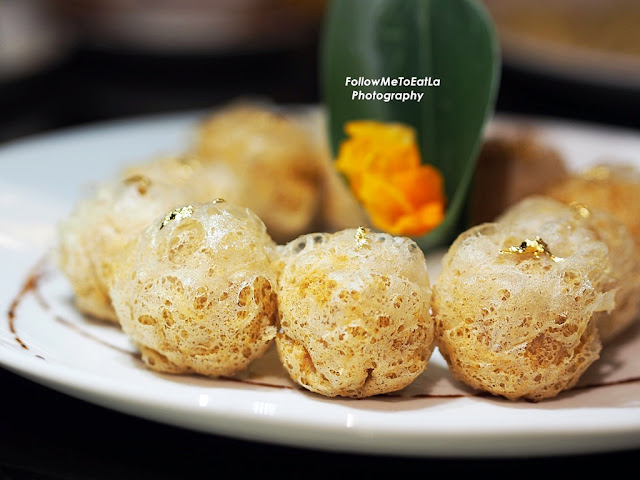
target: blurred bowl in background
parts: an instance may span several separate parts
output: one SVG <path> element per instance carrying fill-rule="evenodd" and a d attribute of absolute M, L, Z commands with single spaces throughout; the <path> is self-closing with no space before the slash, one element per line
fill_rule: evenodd
<path fill-rule="evenodd" d="M 39 73 L 63 61 L 70 52 L 74 44 L 73 36 L 63 21 L 51 10 L 48 2 L 41 0 L 0 0 L 0 84 L 19 80 Z"/>
<path fill-rule="evenodd" d="M 524 70 L 594 85 L 640 89 L 640 0 L 483 0 L 493 18 L 499 35 L 505 64 Z"/>
<path fill-rule="evenodd" d="M 293 47 L 298 43 L 313 38 L 322 19 L 326 0 L 159 0 L 152 2 L 142 2 L 135 0 L 54 0 L 57 11 L 75 26 L 77 33 L 84 43 L 93 48 L 149 54 L 253 53 L 261 51 Z"/>

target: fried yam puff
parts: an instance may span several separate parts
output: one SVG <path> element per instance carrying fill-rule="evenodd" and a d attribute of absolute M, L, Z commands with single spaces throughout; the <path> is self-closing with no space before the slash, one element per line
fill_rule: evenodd
<path fill-rule="evenodd" d="M 277 307 L 275 296 L 276 278 L 271 256 L 275 246 L 261 220 L 250 210 L 225 202 L 183 206 L 154 221 L 128 248 L 126 259 L 116 272 L 110 294 L 123 330 L 140 349 L 143 361 L 150 369 L 170 373 L 194 373 L 210 376 L 232 375 L 246 368 L 250 363 L 264 354 L 276 335 Z"/>
<path fill-rule="evenodd" d="M 615 216 L 627 226 L 640 253 L 640 215 L 638 215 L 638 205 L 640 205 L 640 172 L 635 167 L 626 165 L 597 165 L 579 174 L 571 176 L 552 185 L 545 194 L 565 203 L 581 202 L 591 208 L 604 210 Z"/>
<path fill-rule="evenodd" d="M 483 224 L 469 229 L 457 238 L 443 259 L 443 268 L 433 287 L 433 313 L 436 323 L 436 343 L 455 378 L 476 389 L 513 400 L 524 399 L 535 401 L 551 398 L 575 385 L 582 374 L 600 356 L 601 344 L 593 314 L 613 308 L 613 293 L 600 290 L 609 270 L 607 247 L 586 228 L 568 229 L 562 224 L 557 222 L 543 226 L 538 233 L 541 238 L 529 241 L 526 231 L 500 223 Z"/>
<path fill-rule="evenodd" d="M 58 229 L 58 242 L 56 250 L 57 262 L 61 270 L 69 281 L 74 292 L 74 300 L 78 309 L 82 312 L 103 320 L 118 323 L 108 291 L 115 262 L 130 239 L 142 231 L 154 218 L 184 201 L 183 192 L 170 185 L 153 181 L 141 175 L 133 175 L 121 179 L 104 182 L 97 187 L 91 196 L 81 200 L 67 218 L 60 222 Z"/>
<path fill-rule="evenodd" d="M 595 314 L 602 343 L 606 345 L 635 322 L 640 311 L 640 262 L 636 254 L 633 238 L 624 224 L 606 211 L 589 208 L 582 204 L 568 205 L 549 197 L 535 195 L 523 200 L 509 209 L 498 218 L 498 222 L 514 224 L 533 233 L 537 232 L 551 219 L 566 224 L 567 228 L 586 227 L 592 229 L 596 238 L 604 243 L 608 248 L 611 267 L 609 274 L 610 279 L 604 289 L 615 292 L 615 308 L 609 312 L 599 312 Z"/>
<path fill-rule="evenodd" d="M 147 162 L 129 166 L 122 171 L 123 178 L 134 177 L 140 175 L 149 179 L 153 182 L 171 184 L 176 188 L 185 190 L 184 194 L 185 202 L 200 203 L 206 203 L 221 197 L 233 203 L 244 186 L 244 180 L 239 177 L 237 172 L 228 165 L 221 163 L 213 163 L 203 162 L 197 155 L 185 154 L 159 157 Z"/>
<path fill-rule="evenodd" d="M 272 238 L 282 243 L 308 231 L 317 219 L 319 204 L 320 174 L 318 156 L 307 131 L 287 117 L 256 104 L 235 103 L 213 113 L 202 121 L 196 135 L 194 153 L 208 163 L 223 163 L 233 168 L 244 182 L 234 197 L 234 201 L 253 210 L 265 223 Z"/>
<path fill-rule="evenodd" d="M 275 340 L 281 361 L 293 380 L 308 390 L 329 397 L 339 396 L 360 398 L 396 391 L 408 385 L 424 371 L 433 349 L 434 326 L 430 311 L 431 289 L 424 254 L 411 239 L 360 229 L 350 229 L 331 234 L 310 234 L 302 236 L 279 249 L 281 254 L 278 297 L 281 329 Z"/>

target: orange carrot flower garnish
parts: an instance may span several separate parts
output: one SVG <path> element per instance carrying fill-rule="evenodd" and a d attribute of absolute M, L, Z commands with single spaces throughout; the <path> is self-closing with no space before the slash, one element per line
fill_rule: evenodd
<path fill-rule="evenodd" d="M 397 123 L 382 123 L 374 121 L 355 121 L 347 123 L 345 130 L 348 137 L 340 146 L 335 166 L 347 179 L 352 190 L 367 211 L 374 226 L 391 234 L 416 236 L 423 235 L 439 225 L 443 221 L 446 201 L 444 193 L 442 175 L 434 166 L 422 164 L 413 128 Z"/>

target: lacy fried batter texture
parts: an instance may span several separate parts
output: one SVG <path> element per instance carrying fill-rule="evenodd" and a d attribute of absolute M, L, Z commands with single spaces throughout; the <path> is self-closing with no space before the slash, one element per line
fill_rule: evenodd
<path fill-rule="evenodd" d="M 590 208 L 583 204 L 576 203 L 568 205 L 548 197 L 536 195 L 523 200 L 498 217 L 498 221 L 520 227 L 532 232 L 540 231 L 549 220 L 563 223 L 570 229 L 585 227 L 593 231 L 594 238 L 603 242 L 608 248 L 610 265 L 609 280 L 603 289 L 615 293 L 615 307 L 610 311 L 596 313 L 595 318 L 603 344 L 609 343 L 637 320 L 640 309 L 640 258 L 635 254 L 633 238 L 624 224 L 608 212 Z"/>
<path fill-rule="evenodd" d="M 80 201 L 72 213 L 60 223 L 57 248 L 58 264 L 71 283 L 78 309 L 84 313 L 106 321 L 118 322 L 107 291 L 114 256 L 120 254 L 124 245 L 143 230 L 157 216 L 184 203 L 201 203 L 221 198 L 259 211 L 269 230 L 281 240 L 288 240 L 307 230 L 317 218 L 321 185 L 334 185 L 341 180 L 335 176 L 330 179 L 326 148 L 311 132 L 311 115 L 301 115 L 295 119 L 278 115 L 263 106 L 234 105 L 208 116 L 197 131 L 190 151 L 177 155 L 159 156 L 123 169 L 114 178 L 98 183 L 88 196 Z"/>
<path fill-rule="evenodd" d="M 474 388 L 511 399 L 544 400 L 574 386 L 584 371 L 598 358 L 602 347 L 594 314 L 611 310 L 614 305 L 613 292 L 606 289 L 609 279 L 610 266 L 607 246 L 596 238 L 591 229 L 581 227 L 569 229 L 562 222 L 551 220 L 536 231 L 533 238 L 530 230 L 512 224 L 490 223 L 474 227 L 460 235 L 452 245 L 443 260 L 443 268 L 434 285 L 433 313 L 436 321 L 436 342 L 454 377 Z"/>
<path fill-rule="evenodd" d="M 411 239 L 361 229 L 348 229 L 332 234 L 307 234 L 280 248 L 278 301 L 281 329 L 276 339 L 277 349 L 283 365 L 293 380 L 308 390 L 327 396 L 363 397 L 396 391 L 408 385 L 424 371 L 433 349 L 433 320 L 430 314 L 431 289 L 424 254 Z"/>
<path fill-rule="evenodd" d="M 640 205 L 640 171 L 633 166 L 621 164 L 613 165 L 600 164 L 589 168 L 581 173 L 575 174 L 555 183 L 545 190 L 544 194 L 566 203 L 579 202 L 593 208 L 604 210 L 615 216 L 626 225 L 634 239 L 639 253 L 640 251 L 640 215 L 638 215 L 638 205 Z"/>
<path fill-rule="evenodd" d="M 123 261 L 115 273 L 110 292 L 115 310 L 123 330 L 140 349 L 144 363 L 153 370 L 170 373 L 196 373 L 209 376 L 231 375 L 246 368 L 251 362 L 263 355 L 275 337 L 277 328 L 276 275 L 272 265 L 274 245 L 261 220 L 249 210 L 224 201 L 178 208 L 157 219 L 128 247 Z"/>
<path fill-rule="evenodd" d="M 58 231 L 57 262 L 73 288 L 76 306 L 82 312 L 107 321 L 118 322 L 108 291 L 113 271 L 122 250 L 132 237 L 144 229 L 157 216 L 184 200 L 184 192 L 175 185 L 164 182 L 151 181 L 148 177 L 138 174 L 119 179 L 106 181 L 97 186 L 91 196 L 79 202 L 71 214 L 60 223 Z"/>
<path fill-rule="evenodd" d="M 271 236 L 278 242 L 285 242 L 311 229 L 319 214 L 320 160 L 318 153 L 307 131 L 288 117 L 267 108 L 247 103 L 234 103 L 206 117 L 199 126 L 192 151 L 207 163 L 221 163 L 229 166 L 244 180 L 242 192 L 237 192 L 233 200 L 251 209 L 265 222 Z"/>

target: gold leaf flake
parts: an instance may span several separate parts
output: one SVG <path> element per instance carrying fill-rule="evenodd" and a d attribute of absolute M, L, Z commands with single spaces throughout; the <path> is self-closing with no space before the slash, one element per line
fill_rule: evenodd
<path fill-rule="evenodd" d="M 365 227 L 361 226 L 357 228 L 354 238 L 355 237 L 356 244 L 358 249 L 368 246 L 369 241 L 367 237 L 368 229 Z"/>
<path fill-rule="evenodd" d="M 501 250 L 500 253 L 521 254 L 519 255 L 528 254 L 534 256 L 535 258 L 539 258 L 541 254 L 548 255 L 553 261 L 558 262 L 564 261 L 563 258 L 556 257 L 549 251 L 548 246 L 540 237 L 536 236 L 535 240 L 525 239 L 520 245 Z"/>
<path fill-rule="evenodd" d="M 194 207 L 192 205 L 188 205 L 183 207 L 178 208 L 168 213 L 165 217 L 160 227 L 160 229 L 167 225 L 170 221 L 177 220 L 179 221 L 192 215 L 194 211 Z"/>

